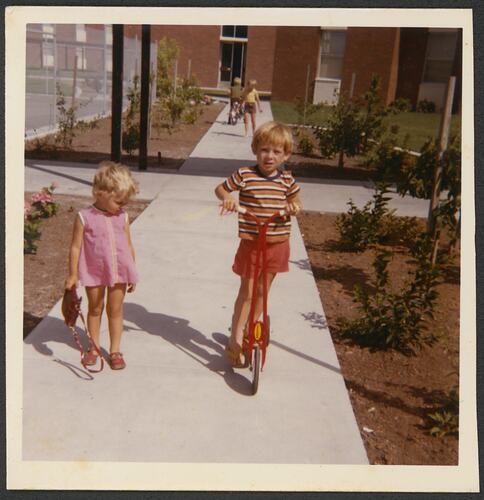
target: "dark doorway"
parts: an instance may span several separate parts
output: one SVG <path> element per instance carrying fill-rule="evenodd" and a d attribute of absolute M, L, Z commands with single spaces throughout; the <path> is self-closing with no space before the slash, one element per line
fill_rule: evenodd
<path fill-rule="evenodd" d="M 220 87 L 227 87 L 231 85 L 234 78 L 239 77 L 244 84 L 245 70 L 246 48 L 246 44 L 242 42 L 221 42 L 220 61 Z"/>

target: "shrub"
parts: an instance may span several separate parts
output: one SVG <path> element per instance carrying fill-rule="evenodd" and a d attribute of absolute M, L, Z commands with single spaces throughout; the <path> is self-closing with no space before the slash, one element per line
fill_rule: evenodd
<path fill-rule="evenodd" d="M 125 116 L 124 129 L 122 135 L 122 148 L 131 156 L 132 152 L 139 149 L 140 139 L 140 129 L 138 120 L 140 109 L 140 98 L 139 75 L 135 74 L 131 83 L 127 91 L 127 96 L 129 104 Z"/>
<path fill-rule="evenodd" d="M 296 128 L 295 135 L 297 139 L 297 149 L 300 154 L 308 156 L 312 154 L 314 149 L 314 144 L 312 139 L 309 133 L 305 131 L 301 128 Z"/>
<path fill-rule="evenodd" d="M 417 105 L 416 110 L 417 112 L 428 113 L 435 113 L 436 109 L 436 106 L 434 102 L 426 99 L 422 99 L 424 100 L 419 101 Z"/>
<path fill-rule="evenodd" d="M 37 250 L 36 240 L 40 239 L 41 233 L 40 229 L 42 219 L 50 217 L 56 214 L 58 210 L 58 204 L 53 199 L 53 192 L 58 187 L 55 181 L 49 187 L 45 187 L 40 191 L 32 195 L 31 202 L 24 201 L 24 253 L 29 254 L 35 254 Z"/>
<path fill-rule="evenodd" d="M 399 97 L 390 104 L 390 107 L 398 111 L 399 112 L 407 112 L 411 111 L 412 107 L 410 100 L 406 98 Z"/>
<path fill-rule="evenodd" d="M 410 278 L 399 292 L 395 293 L 391 291 L 387 267 L 392 254 L 386 250 L 380 250 L 377 254 L 373 263 L 375 278 L 371 284 L 373 290 L 371 294 L 364 290 L 360 285 L 356 285 L 354 291 L 354 301 L 358 303 L 363 316 L 354 320 L 340 320 L 343 337 L 350 339 L 364 346 L 380 349 L 386 349 L 391 348 L 407 354 L 414 354 L 416 348 L 420 348 L 426 344 L 431 345 L 436 341 L 436 337 L 431 333 L 427 332 L 425 322 L 427 318 L 432 318 L 436 300 L 438 296 L 436 289 L 440 272 L 439 267 L 431 265 L 432 242 L 425 233 L 421 233 L 411 251 L 415 270 L 410 274 Z"/>
<path fill-rule="evenodd" d="M 347 213 L 339 215 L 336 220 L 336 225 L 339 231 L 342 244 L 349 250 L 359 252 L 363 251 L 371 245 L 386 243 L 393 239 L 406 242 L 411 240 L 416 234 L 416 227 L 415 218 L 399 217 L 394 216 L 395 210 L 388 209 L 388 201 L 392 198 L 385 196 L 389 191 L 387 183 L 376 183 L 373 199 L 368 201 L 361 210 L 351 200 L 347 203 L 350 207 Z"/>
<path fill-rule="evenodd" d="M 439 409 L 432 413 L 429 413 L 428 416 L 432 423 L 432 426 L 429 431 L 432 436 L 441 437 L 451 434 L 456 435 L 459 431 L 459 399 L 457 390 L 454 389 L 450 391 L 447 397 L 447 402 Z"/>

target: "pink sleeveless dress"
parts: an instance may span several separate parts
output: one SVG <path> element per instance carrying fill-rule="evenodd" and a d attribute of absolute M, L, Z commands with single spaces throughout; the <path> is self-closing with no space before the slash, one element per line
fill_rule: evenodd
<path fill-rule="evenodd" d="M 79 216 L 84 228 L 83 239 L 78 266 L 79 280 L 83 286 L 112 286 L 118 283 L 138 283 L 138 276 L 134 261 L 129 248 L 128 240 L 125 230 L 125 225 L 128 219 L 127 213 L 122 210 L 114 215 L 91 206 L 78 211 Z"/>

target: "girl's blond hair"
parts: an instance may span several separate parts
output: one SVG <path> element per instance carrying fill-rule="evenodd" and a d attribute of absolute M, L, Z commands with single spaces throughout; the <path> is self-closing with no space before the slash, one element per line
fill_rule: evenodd
<path fill-rule="evenodd" d="M 293 141 L 291 129 L 284 124 L 273 121 L 269 121 L 258 127 L 254 134 L 251 146 L 255 155 L 261 146 L 261 145 L 268 144 L 281 145 L 283 148 L 286 155 L 292 153 L 293 145 Z"/>
<path fill-rule="evenodd" d="M 102 161 L 99 165 L 94 177 L 92 189 L 94 196 L 101 191 L 114 195 L 127 201 L 135 195 L 138 191 L 138 185 L 128 168 L 124 165 L 110 161 Z"/>

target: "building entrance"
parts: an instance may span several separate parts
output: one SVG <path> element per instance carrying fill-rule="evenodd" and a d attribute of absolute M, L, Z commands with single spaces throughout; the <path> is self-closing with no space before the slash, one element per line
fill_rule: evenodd
<path fill-rule="evenodd" d="M 241 78 L 243 85 L 245 76 L 246 44 L 243 42 L 221 42 L 220 59 L 220 71 L 219 86 L 225 88 L 231 86 L 233 79 L 237 77 Z"/>

